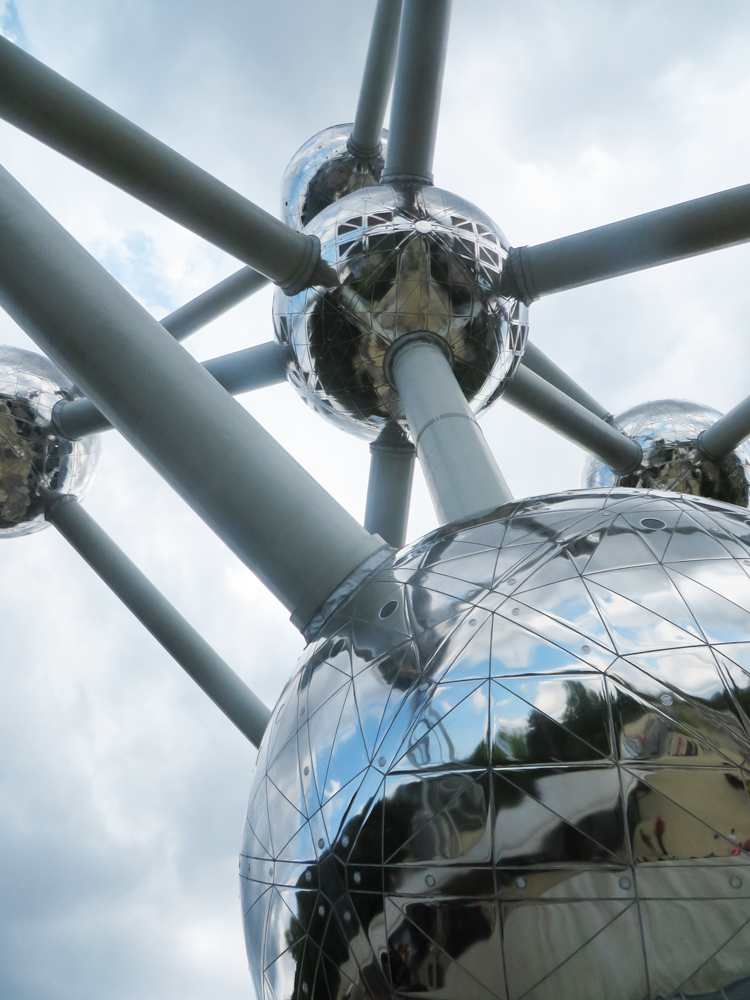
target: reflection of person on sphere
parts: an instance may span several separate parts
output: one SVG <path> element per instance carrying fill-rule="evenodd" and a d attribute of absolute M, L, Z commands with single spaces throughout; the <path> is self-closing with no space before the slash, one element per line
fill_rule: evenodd
<path fill-rule="evenodd" d="M 660 817 L 658 817 L 655 823 L 654 832 L 661 854 L 666 856 L 667 852 L 664 846 L 663 837 L 665 830 L 665 821 Z"/>

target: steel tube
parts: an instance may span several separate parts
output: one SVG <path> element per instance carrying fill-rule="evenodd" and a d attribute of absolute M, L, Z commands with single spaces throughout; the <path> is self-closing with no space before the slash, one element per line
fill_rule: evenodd
<path fill-rule="evenodd" d="M 271 714 L 270 710 L 156 588 L 73 497 L 47 492 L 45 516 L 134 615 L 255 747 L 259 747 Z"/>
<path fill-rule="evenodd" d="M 516 293 L 528 303 L 545 295 L 750 241 L 750 185 L 745 185 L 534 246 L 513 248 L 510 254 L 510 267 L 506 273 L 507 291 Z"/>
<path fill-rule="evenodd" d="M 237 352 L 205 361 L 202 365 L 230 394 L 235 395 L 280 383 L 286 380 L 287 350 L 276 342 L 269 342 Z M 76 440 L 93 433 L 98 433 L 112 428 L 112 424 L 89 399 L 76 399 L 58 402 L 53 411 L 53 422 L 62 436 L 69 440 Z"/>
<path fill-rule="evenodd" d="M 176 340 L 181 341 L 208 324 L 268 284 L 268 278 L 249 267 L 244 267 L 163 318 L 160 323 Z"/>
<path fill-rule="evenodd" d="M 750 436 L 750 396 L 730 410 L 699 436 L 699 444 L 702 451 L 710 458 L 717 461 L 724 458 Z"/>
<path fill-rule="evenodd" d="M 631 472 L 640 462 L 643 453 L 637 442 L 597 416 L 525 366 L 519 366 L 513 378 L 509 381 L 502 398 L 580 446 L 596 455 L 606 464 L 619 473 Z"/>
<path fill-rule="evenodd" d="M 378 0 L 355 117 L 354 128 L 348 143 L 350 152 L 364 160 L 378 155 L 381 150 L 381 135 L 394 75 L 401 13 L 402 0 Z"/>
<path fill-rule="evenodd" d="M 0 36 L 0 116 L 12 124 L 264 274 L 275 283 L 292 290 L 308 287 L 319 264 L 319 247 L 314 240 L 290 228 L 193 163 L 30 56 L 20 48 Z"/>
<path fill-rule="evenodd" d="M 6 171 L 0 169 L 0 303 L 46 354 L 60 366 L 87 396 L 292 613 L 292 621 L 301 629 L 339 584 L 384 544 L 368 533 L 150 316 Z"/>
<path fill-rule="evenodd" d="M 389 380 L 399 393 L 406 418 L 440 523 L 469 518 L 495 508 L 512 499 L 512 495 L 456 380 L 442 346 L 432 334 L 409 334 L 399 339 L 391 349 L 386 368 Z"/>
<path fill-rule="evenodd" d="M 451 0 L 404 0 L 399 41 L 386 163 L 382 178 L 383 184 L 405 179 L 432 185 L 432 171 L 451 12 Z"/>
<path fill-rule="evenodd" d="M 521 364 L 536 374 L 603 420 L 609 420 L 612 414 L 601 405 L 553 362 L 531 342 L 527 342 Z"/>
<path fill-rule="evenodd" d="M 364 525 L 367 530 L 382 537 L 389 544 L 398 549 L 404 545 L 408 520 L 416 450 L 398 424 L 394 422 L 386 425 L 375 442 L 370 443 L 371 458 Z"/>

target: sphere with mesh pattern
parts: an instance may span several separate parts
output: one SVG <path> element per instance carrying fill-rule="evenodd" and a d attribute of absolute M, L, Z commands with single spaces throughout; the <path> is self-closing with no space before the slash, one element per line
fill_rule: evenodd
<path fill-rule="evenodd" d="M 299 149 L 290 162 L 283 176 L 281 190 L 281 217 L 286 224 L 301 232 L 318 213 L 349 193 L 379 184 L 384 167 L 388 136 L 387 129 L 382 131 L 380 152 L 375 156 L 363 158 L 355 155 L 347 148 L 354 124 L 343 124 L 330 127 L 315 135 Z"/>
<path fill-rule="evenodd" d="M 241 891 L 248 953 L 257 996 L 266 1000 L 399 997 L 564 1000 L 748 997 L 750 992 L 750 521 L 738 507 L 674 493 L 613 489 L 564 494 L 511 503 L 479 519 L 445 526 L 377 566 L 332 614 L 305 652 L 276 706 L 257 758 L 240 861 Z"/>
<path fill-rule="evenodd" d="M 30 534 L 45 527 L 44 506 L 38 490 L 42 487 L 83 498 L 90 490 L 100 461 L 101 449 L 99 437 L 95 435 L 73 442 L 59 436 L 52 422 L 52 410 L 56 403 L 70 396 L 73 385 L 50 360 L 35 353 L 13 347 L 0 347 L 0 537 Z"/>
<path fill-rule="evenodd" d="M 334 287 L 315 286 L 290 297 L 278 288 L 273 302 L 276 339 L 289 349 L 288 379 L 309 406 L 340 428 L 372 441 L 389 420 L 404 422 L 400 398 L 385 376 L 385 358 L 394 341 L 406 334 L 426 331 L 444 340 L 458 382 L 473 410 L 480 413 L 498 398 L 522 356 L 528 333 L 527 307 L 507 293 L 503 280 L 509 244 L 502 232 L 487 215 L 464 199 L 432 186 L 380 185 L 351 194 L 321 211 L 304 231 L 320 239 L 322 256 L 338 277 Z"/>
<path fill-rule="evenodd" d="M 718 420 L 721 414 L 714 408 L 679 399 L 665 399 L 640 404 L 622 412 L 614 418 L 615 424 L 642 446 L 643 458 L 637 469 L 626 475 L 620 475 L 595 457 L 586 458 L 581 475 L 581 487 L 586 488 L 619 486 L 672 491 L 710 498 L 748 508 L 750 500 L 750 445 L 744 443 L 720 461 L 712 460 L 700 451 L 698 439 L 700 434 Z"/>

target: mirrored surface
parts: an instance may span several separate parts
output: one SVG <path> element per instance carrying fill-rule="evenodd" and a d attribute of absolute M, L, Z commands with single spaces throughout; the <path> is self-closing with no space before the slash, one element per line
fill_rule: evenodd
<path fill-rule="evenodd" d="M 711 498 L 745 507 L 750 504 L 750 445 L 746 442 L 721 461 L 710 460 L 697 447 L 698 436 L 722 416 L 716 409 L 684 400 L 668 399 L 648 402 L 631 408 L 613 418 L 616 425 L 640 444 L 643 450 L 643 459 L 637 470 L 622 477 L 592 455 L 585 461 L 581 477 L 581 487 L 586 488 L 617 486 L 666 490 Z"/>
<path fill-rule="evenodd" d="M 466 200 L 434 187 L 384 185 L 365 188 L 334 203 L 314 218 L 304 231 L 321 239 L 322 256 L 337 274 L 338 286 L 326 289 L 317 286 L 290 297 L 278 288 L 273 302 L 276 339 L 290 348 L 289 381 L 313 409 L 341 428 L 372 441 L 390 419 L 405 425 L 400 399 L 386 379 L 383 361 L 397 337 L 425 330 L 445 340 L 455 376 L 474 412 L 482 412 L 501 394 L 506 379 L 520 362 L 528 334 L 528 314 L 524 304 L 500 294 L 501 277 L 508 250 L 508 240 L 488 216 Z"/>
<path fill-rule="evenodd" d="M 267 999 L 412 996 L 588 1000 L 674 997 L 743 998 L 750 996 L 750 522 L 737 507 L 672 493 L 617 489 L 563 494 L 508 504 L 487 517 L 444 527 L 404 550 L 361 584 L 306 650 L 278 704 L 258 755 L 240 861 L 241 890 L 249 959 L 257 994 Z"/>
<path fill-rule="evenodd" d="M 73 443 L 57 434 L 51 422 L 53 408 L 57 402 L 68 397 L 74 386 L 51 361 L 38 354 L 12 347 L 0 347 L 0 537 L 28 534 L 46 527 L 39 487 L 75 494 L 80 500 L 88 494 L 100 462 L 101 448 L 99 436 L 90 436 Z"/>
<path fill-rule="evenodd" d="M 325 208 L 352 192 L 379 184 L 385 162 L 388 134 L 386 129 L 382 130 L 380 155 L 363 160 L 349 152 L 347 144 L 353 129 L 353 124 L 343 124 L 328 128 L 315 135 L 299 149 L 290 162 L 283 176 L 281 188 L 281 219 L 299 232 Z"/>

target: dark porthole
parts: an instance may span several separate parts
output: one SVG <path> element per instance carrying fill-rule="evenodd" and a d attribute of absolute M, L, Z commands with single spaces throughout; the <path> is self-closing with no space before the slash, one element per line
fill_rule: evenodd
<path fill-rule="evenodd" d="M 386 603 L 381 609 L 379 613 L 380 618 L 383 619 L 387 618 L 393 614 L 396 610 L 398 606 L 398 602 L 394 600 Z"/>
<path fill-rule="evenodd" d="M 662 529 L 666 527 L 665 522 L 657 518 L 648 517 L 641 519 L 640 523 L 645 528 L 654 530 L 658 529 Z"/>
<path fill-rule="evenodd" d="M 332 659 L 341 653 L 344 648 L 345 644 L 345 639 L 338 639 L 333 645 L 329 654 Z"/>

